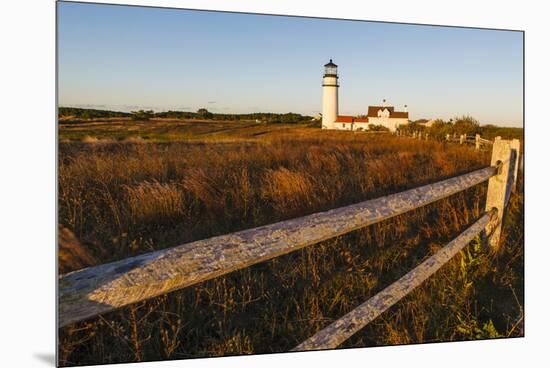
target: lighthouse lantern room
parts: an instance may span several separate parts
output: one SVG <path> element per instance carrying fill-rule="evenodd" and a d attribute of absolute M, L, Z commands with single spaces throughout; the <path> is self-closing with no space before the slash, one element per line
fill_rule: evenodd
<path fill-rule="evenodd" d="M 323 87 L 322 129 L 332 129 L 337 119 L 338 115 L 338 80 L 337 65 L 333 63 L 332 58 L 328 63 L 324 65 L 325 70 L 322 87 Z"/>

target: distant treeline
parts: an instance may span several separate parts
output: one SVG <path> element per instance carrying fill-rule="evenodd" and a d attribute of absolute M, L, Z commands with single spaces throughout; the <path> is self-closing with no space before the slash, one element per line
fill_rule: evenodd
<path fill-rule="evenodd" d="M 444 140 L 447 134 L 453 135 L 454 134 L 458 135 L 463 134 L 471 135 L 480 134 L 483 138 L 492 140 L 495 136 L 500 136 L 504 139 L 523 139 L 523 128 L 505 127 L 500 127 L 493 125 L 482 125 L 474 118 L 470 116 L 462 116 L 446 121 L 439 119 L 434 121 L 430 128 L 423 124 L 428 121 L 423 119 L 412 122 L 407 125 L 398 127 L 402 132 L 409 133 L 416 131 L 426 132 L 433 138 Z"/>
<path fill-rule="evenodd" d="M 213 113 L 201 107 L 197 112 L 175 111 L 155 112 L 152 110 L 145 110 L 133 111 L 129 113 L 104 110 L 64 107 L 59 107 L 59 117 L 72 117 L 78 119 L 113 118 L 120 117 L 129 117 L 135 120 L 148 120 L 152 118 L 190 119 L 228 120 L 253 120 L 270 123 L 304 123 L 312 121 L 312 117 L 294 113 L 287 113 L 283 114 L 273 113 L 228 114 Z"/>
<path fill-rule="evenodd" d="M 81 119 L 105 118 L 126 117 L 130 117 L 131 113 L 115 111 L 106 110 L 90 109 L 83 108 L 65 107 L 59 107 L 58 112 L 59 117 L 73 117 Z"/>

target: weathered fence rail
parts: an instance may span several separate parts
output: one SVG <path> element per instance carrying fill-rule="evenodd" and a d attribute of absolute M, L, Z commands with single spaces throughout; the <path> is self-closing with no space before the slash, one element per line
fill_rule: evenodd
<path fill-rule="evenodd" d="M 450 260 L 484 229 L 496 220 L 498 212 L 494 209 L 485 214 L 475 223 L 439 251 L 404 276 L 364 303 L 299 345 L 293 349 L 294 351 L 307 350 L 314 350 L 335 348 L 392 306 L 421 284 Z"/>
<path fill-rule="evenodd" d="M 490 245 L 497 246 L 504 210 L 517 175 L 519 142 L 495 139 L 491 166 L 459 176 L 394 194 L 323 212 L 195 242 L 73 272 L 60 276 L 58 283 L 58 321 L 60 327 L 95 316 L 134 303 L 167 293 L 247 267 L 396 216 L 442 199 L 489 180 L 485 215 L 451 243 L 411 272 L 376 296 L 294 349 L 334 347 L 338 345 L 421 283 L 466 245 L 467 241 L 480 232 L 489 235 Z"/>
<path fill-rule="evenodd" d="M 62 326 L 77 321 L 222 275 L 293 251 L 393 217 L 444 198 L 486 181 L 497 172 L 495 167 L 488 167 L 467 174 L 391 195 L 324 212 L 230 234 L 193 242 L 179 246 L 76 271 L 62 276 L 59 281 L 59 321 Z"/>

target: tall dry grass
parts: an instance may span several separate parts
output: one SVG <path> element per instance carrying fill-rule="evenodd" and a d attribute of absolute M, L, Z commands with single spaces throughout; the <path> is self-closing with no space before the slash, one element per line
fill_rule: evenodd
<path fill-rule="evenodd" d="M 107 262 L 145 252 L 362 201 L 450 177 L 485 166 L 490 154 L 457 145 L 395 137 L 300 129 L 263 135 L 252 141 L 193 143 L 114 143 L 110 144 L 60 143 L 59 216 L 61 226 L 71 231 L 99 262 Z M 484 208 L 485 186 L 478 186 L 458 195 L 381 223 L 192 287 L 61 329 L 60 359 L 62 365 L 102 363 L 286 351 L 376 293 L 443 246 L 478 217 Z M 347 342 L 344 346 L 362 346 L 522 335 L 522 275 L 518 265 L 522 260 L 522 222 L 515 218 L 504 232 L 511 243 L 504 246 L 504 254 L 489 254 L 477 243 L 407 298 Z M 512 198 L 513 216 L 522 216 L 519 194 Z M 483 288 L 500 291 L 480 293 Z"/>

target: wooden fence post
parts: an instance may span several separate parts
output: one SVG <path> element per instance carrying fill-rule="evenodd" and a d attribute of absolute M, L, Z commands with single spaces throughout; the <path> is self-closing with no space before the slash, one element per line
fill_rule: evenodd
<path fill-rule="evenodd" d="M 507 205 L 511 188 L 513 181 L 514 166 L 515 162 L 511 142 L 506 140 L 501 140 L 499 136 L 494 141 L 491 162 L 491 166 L 498 166 L 498 170 L 497 174 L 489 179 L 485 211 L 489 211 L 495 207 L 497 210 L 497 222 L 494 226 L 491 224 L 486 227 L 485 232 L 488 236 L 488 241 L 491 247 L 498 248 L 504 215 L 504 211 Z M 492 227 L 494 230 L 490 233 Z"/>
<path fill-rule="evenodd" d="M 425 136 L 425 140 L 428 140 L 429 134 L 430 133 L 426 133 Z"/>
<path fill-rule="evenodd" d="M 461 134 L 460 137 L 460 144 L 463 144 L 464 140 L 464 134 Z"/>
<path fill-rule="evenodd" d="M 446 140 L 449 141 L 450 141 L 450 134 L 448 134 L 450 133 L 446 134 Z"/>
<path fill-rule="evenodd" d="M 522 153 L 520 156 L 519 167 L 519 171 L 522 171 L 523 173 L 524 167 L 524 156 Z"/>
<path fill-rule="evenodd" d="M 513 139 L 511 142 L 512 151 L 513 149 L 515 152 L 515 162 L 514 167 L 513 182 L 511 192 L 515 192 L 517 188 L 517 178 L 519 170 L 520 162 L 520 143 L 519 139 Z"/>
<path fill-rule="evenodd" d="M 478 150 L 480 149 L 481 142 L 480 139 L 481 138 L 479 134 L 476 134 L 475 137 L 475 149 Z"/>

